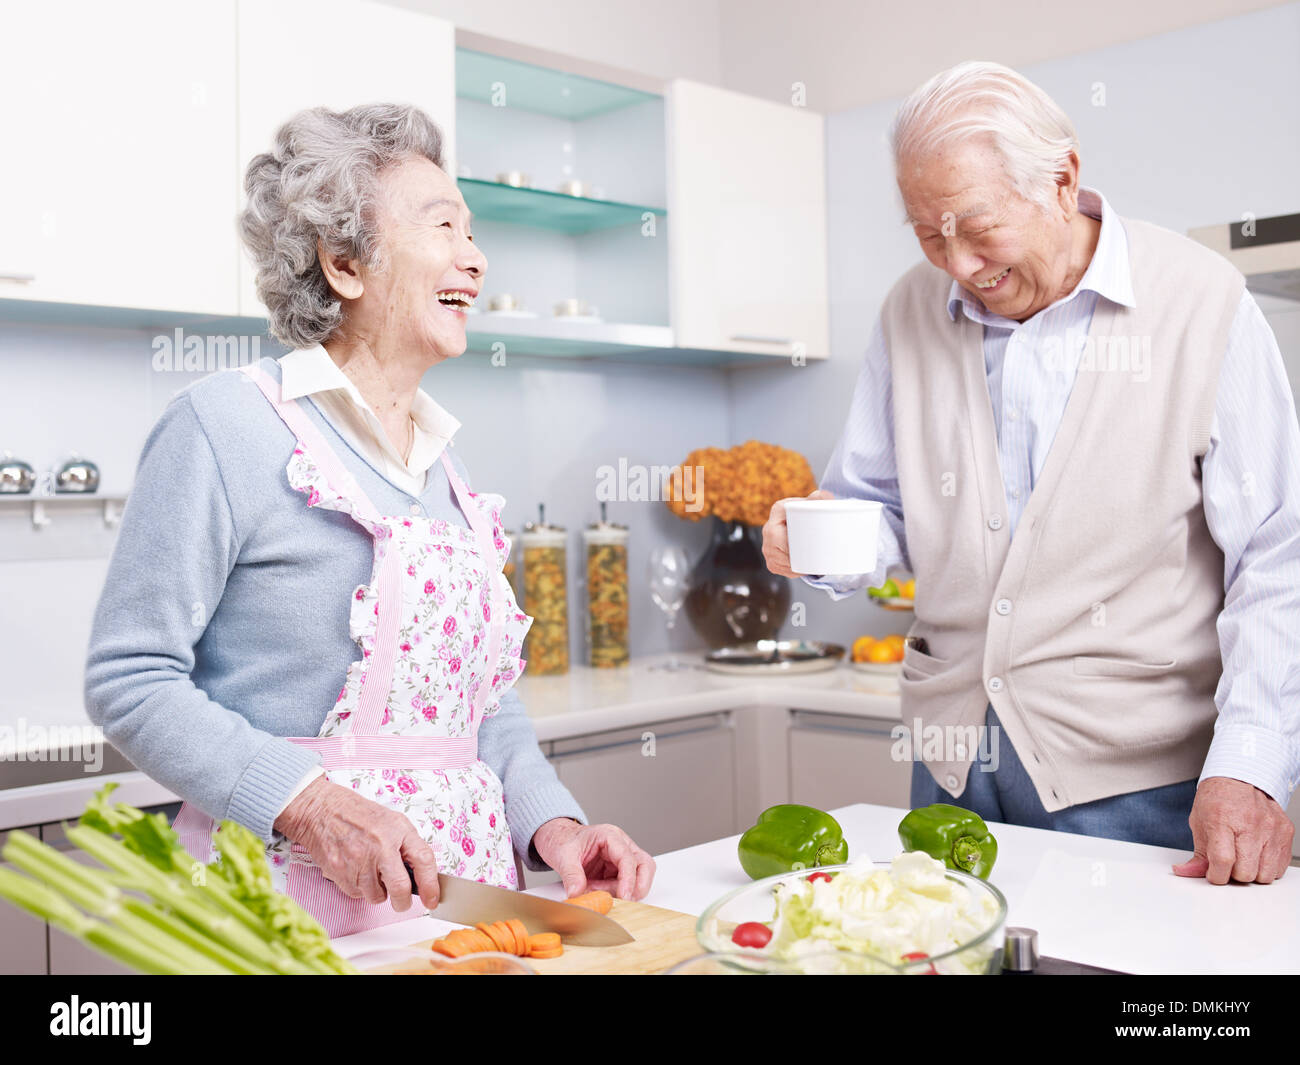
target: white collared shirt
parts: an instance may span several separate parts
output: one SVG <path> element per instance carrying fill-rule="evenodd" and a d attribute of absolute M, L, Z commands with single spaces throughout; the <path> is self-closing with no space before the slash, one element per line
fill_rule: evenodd
<path fill-rule="evenodd" d="M 380 421 L 352 381 L 337 365 L 322 345 L 289 352 L 279 359 L 282 372 L 282 398 L 288 400 L 309 396 L 330 422 L 366 460 L 395 485 L 409 494 L 417 496 L 423 492 L 428 469 L 438 460 L 461 423 L 422 390 L 417 390 L 411 409 L 414 437 L 409 459 L 404 460 L 389 438 Z"/>

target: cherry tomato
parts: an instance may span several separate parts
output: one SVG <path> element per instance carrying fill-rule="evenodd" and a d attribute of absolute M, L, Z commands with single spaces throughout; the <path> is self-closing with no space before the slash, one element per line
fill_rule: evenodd
<path fill-rule="evenodd" d="M 824 880 L 829 882 L 833 879 L 831 874 L 823 872 L 816 872 L 804 878 L 809 882 L 815 882 L 819 880 Z"/>
<path fill-rule="evenodd" d="M 928 953 L 918 951 L 902 955 L 902 960 L 910 962 L 923 960 L 929 957 Z M 938 975 L 937 971 L 932 964 L 922 975 Z"/>
<path fill-rule="evenodd" d="M 732 935 L 732 942 L 739 946 L 749 948 L 763 948 L 769 943 L 772 937 L 772 931 L 767 925 L 757 922 L 746 922 L 737 926 Z"/>

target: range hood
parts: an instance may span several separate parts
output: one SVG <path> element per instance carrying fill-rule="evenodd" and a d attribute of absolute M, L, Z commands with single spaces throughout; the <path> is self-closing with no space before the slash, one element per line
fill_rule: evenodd
<path fill-rule="evenodd" d="M 1248 289 L 1256 293 L 1300 301 L 1300 214 L 1285 215 L 1191 229 L 1187 236 L 1222 254 L 1245 275 Z"/>

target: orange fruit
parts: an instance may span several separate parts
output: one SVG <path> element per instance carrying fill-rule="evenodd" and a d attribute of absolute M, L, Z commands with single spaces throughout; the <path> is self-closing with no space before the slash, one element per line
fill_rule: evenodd
<path fill-rule="evenodd" d="M 852 645 L 851 660 L 857 662 L 866 661 L 869 649 L 876 643 L 875 639 L 867 634 L 856 639 Z"/>
<path fill-rule="evenodd" d="M 899 593 L 901 598 L 910 599 L 915 599 L 915 579 L 910 579 L 901 584 Z"/>
<path fill-rule="evenodd" d="M 895 648 L 884 640 L 874 642 L 867 652 L 866 661 L 877 663 L 887 663 L 897 661 L 901 658 L 901 652 L 896 652 Z"/>

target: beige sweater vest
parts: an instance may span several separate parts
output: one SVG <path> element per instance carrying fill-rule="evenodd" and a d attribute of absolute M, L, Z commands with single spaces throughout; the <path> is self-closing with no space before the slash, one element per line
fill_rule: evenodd
<path fill-rule="evenodd" d="M 908 647 L 900 681 L 904 723 L 925 729 L 911 740 L 920 753 L 926 736 L 970 734 L 991 702 L 1048 811 L 1200 776 L 1217 713 L 1214 697 L 1222 667 L 1215 622 L 1223 604 L 1223 557 L 1206 527 L 1199 464 L 1208 447 L 1219 370 L 1244 279 L 1225 259 L 1175 233 L 1125 218 L 1136 307 L 1128 309 L 1099 298 L 1063 419 L 1013 539 L 1008 539 L 1004 491 L 982 350 L 982 326 L 959 311 L 955 323 L 946 312 L 951 278 L 926 262 L 908 271 L 887 297 L 881 316 L 892 372 L 895 443 L 907 545 L 918 587 L 912 635 L 925 638 L 929 653 Z M 939 785 L 956 797 L 964 789 L 975 748 L 949 743 L 930 746 L 926 763 Z M 1149 378 L 1134 371 L 1136 353 L 1149 361 Z M 1061 357 L 1045 347 L 1035 357 Z"/>

